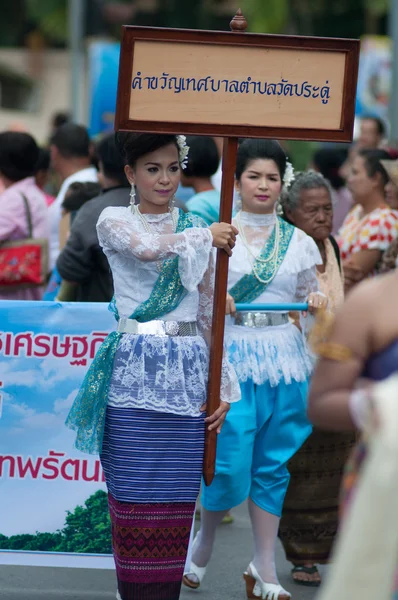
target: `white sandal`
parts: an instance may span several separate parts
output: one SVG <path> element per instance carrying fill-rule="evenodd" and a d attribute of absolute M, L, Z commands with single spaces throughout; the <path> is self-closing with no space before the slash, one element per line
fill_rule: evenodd
<path fill-rule="evenodd" d="M 116 595 L 116 600 L 122 600 L 121 596 L 120 595 L 118 589 Z"/>
<path fill-rule="evenodd" d="M 260 576 L 252 562 L 249 566 L 243 577 L 246 582 L 246 586 L 247 598 L 251 600 L 253 599 L 270 600 L 291 600 L 291 595 L 278 584 L 265 583 Z"/>
<path fill-rule="evenodd" d="M 191 589 L 195 589 L 195 590 L 199 588 L 203 580 L 207 570 L 207 566 L 205 567 L 198 567 L 192 560 L 189 567 L 189 571 L 185 571 L 182 582 L 185 586 Z M 193 542 L 192 547 L 192 553 L 193 553 L 196 541 L 198 536 L 198 532 Z M 197 581 L 193 581 L 188 577 L 192 575 L 196 577 Z"/>

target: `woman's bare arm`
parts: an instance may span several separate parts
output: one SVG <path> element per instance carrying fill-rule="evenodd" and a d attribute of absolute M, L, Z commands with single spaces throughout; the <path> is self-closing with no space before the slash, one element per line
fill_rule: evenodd
<path fill-rule="evenodd" d="M 308 413 L 311 421 L 316 425 L 325 429 L 340 430 L 350 430 L 355 428 L 351 417 L 349 404 L 350 396 L 358 382 L 367 359 L 372 351 L 372 326 L 371 319 L 373 308 L 376 302 L 377 291 L 373 281 L 361 284 L 350 294 L 346 302 L 337 314 L 332 333 L 325 348 L 343 349 L 348 350 L 347 355 L 343 360 L 336 360 L 322 356 L 313 375 L 310 392 Z"/>

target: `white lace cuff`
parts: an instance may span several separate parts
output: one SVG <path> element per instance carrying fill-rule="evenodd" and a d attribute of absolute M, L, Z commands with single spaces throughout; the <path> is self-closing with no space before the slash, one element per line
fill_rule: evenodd
<path fill-rule="evenodd" d="M 212 249 L 213 237 L 209 228 L 190 228 L 183 231 L 185 243 L 180 249 L 179 254 L 179 274 L 184 288 L 189 292 L 195 291 L 202 280 L 209 265 L 209 259 Z"/>

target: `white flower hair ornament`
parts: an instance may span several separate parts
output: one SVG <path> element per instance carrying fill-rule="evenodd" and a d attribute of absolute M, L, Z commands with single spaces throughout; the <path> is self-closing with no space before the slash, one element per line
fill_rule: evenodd
<path fill-rule="evenodd" d="M 295 175 L 293 166 L 290 161 L 287 160 L 286 165 L 285 171 L 283 179 L 283 184 L 286 190 L 287 189 L 288 189 L 295 179 Z"/>
<path fill-rule="evenodd" d="M 187 167 L 188 159 L 189 147 L 186 143 L 186 136 L 182 135 L 177 135 L 176 138 L 177 145 L 179 150 L 179 162 L 182 169 L 184 169 Z"/>

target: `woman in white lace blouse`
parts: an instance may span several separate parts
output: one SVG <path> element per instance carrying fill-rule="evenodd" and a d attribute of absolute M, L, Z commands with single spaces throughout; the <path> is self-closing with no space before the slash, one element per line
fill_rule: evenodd
<path fill-rule="evenodd" d="M 220 431 L 230 403 L 240 398 L 238 380 L 227 360 L 223 360 L 221 406 L 213 415 L 205 418 L 209 342 L 212 316 L 214 263 L 213 245 L 230 253 L 235 241 L 236 229 L 228 224 L 216 224 L 206 229 L 200 219 L 173 208 L 172 201 L 180 179 L 180 166 L 184 164 L 187 148 L 183 136 L 117 133 L 117 143 L 126 160 L 126 174 L 132 186 L 130 207 L 108 207 L 101 213 L 97 226 L 99 241 L 109 261 L 114 281 L 115 297 L 112 305 L 119 327 L 107 338 L 94 360 L 66 423 L 78 431 L 76 446 L 86 452 L 99 451 L 108 489 L 114 554 L 118 581 L 118 598 L 129 600 L 134 598 L 178 600 L 193 516 L 201 478 L 205 426 Z M 134 203 L 136 191 L 140 204 Z"/>
<path fill-rule="evenodd" d="M 252 312 L 236 313 L 235 303 L 287 303 L 308 301 L 311 312 L 326 303 L 325 296 L 318 293 L 316 265 L 323 263 L 316 244 L 308 235 L 277 217 L 275 207 L 284 183 L 288 184 L 294 174 L 282 148 L 277 142 L 269 140 L 246 140 L 239 146 L 236 173 L 236 185 L 241 197 L 242 208 L 233 219 L 239 234 L 229 269 L 229 311 L 231 315 L 227 320 L 225 343 L 240 382 L 242 400 L 231 408 L 218 441 L 215 479 L 210 487 L 204 489 L 202 497 L 201 529 L 193 545 L 192 563 L 183 581 L 189 587 L 199 587 L 212 551 L 216 528 L 228 509 L 241 503 L 248 498 L 255 544 L 254 557 L 244 575 L 248 598 L 261 598 L 269 600 L 286 600 L 291 597 L 279 584 L 275 568 L 275 546 L 282 507 L 289 480 L 287 463 L 312 431 L 306 415 L 307 382 L 313 364 L 307 352 L 303 334 L 289 319 L 287 310 L 275 313 L 257 313 L 254 306 Z"/>

